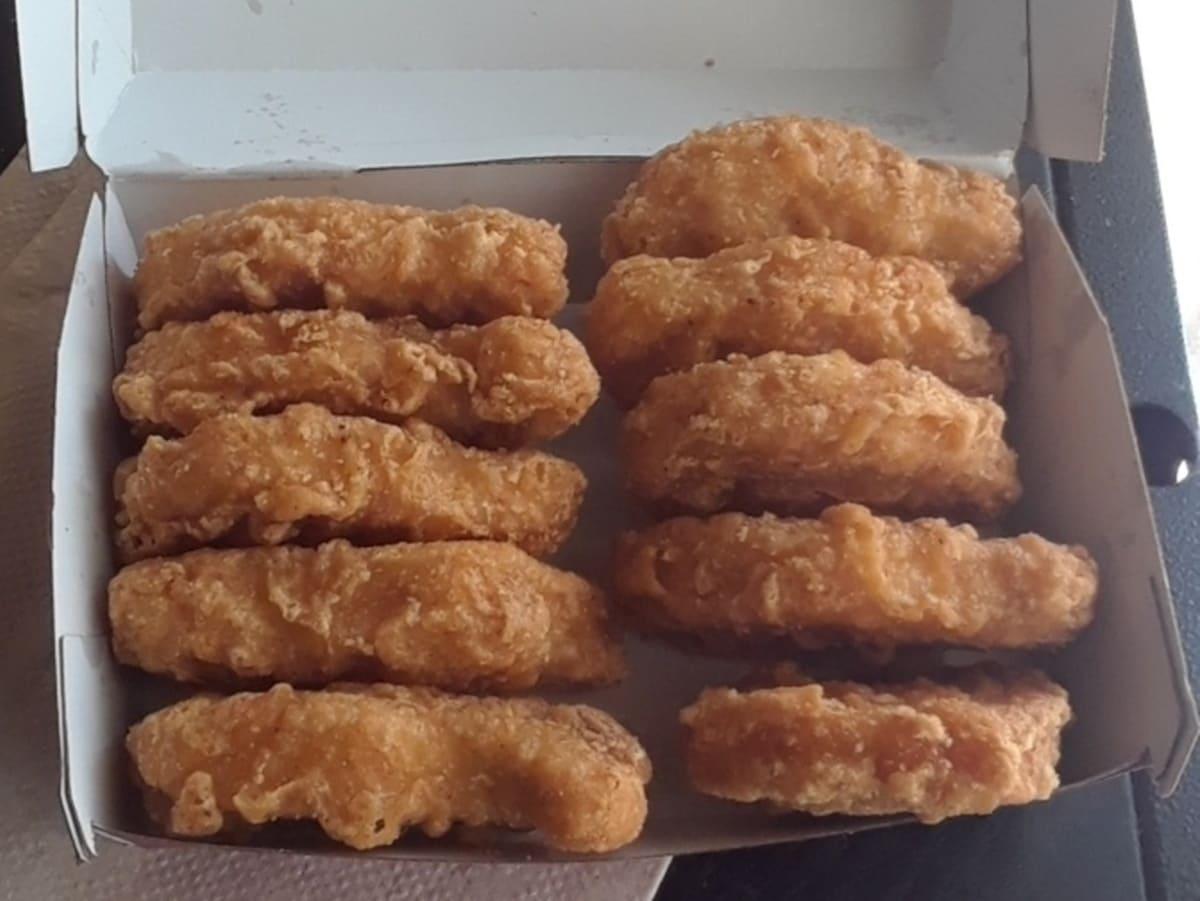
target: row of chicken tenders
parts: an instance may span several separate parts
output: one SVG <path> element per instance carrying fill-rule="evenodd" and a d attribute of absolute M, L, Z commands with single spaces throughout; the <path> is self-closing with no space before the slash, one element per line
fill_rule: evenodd
<path fill-rule="evenodd" d="M 867 650 L 866 660 L 905 646 L 1016 651 L 1059 646 L 1073 639 L 1094 618 L 1098 571 L 1087 551 L 1032 535 L 983 538 L 971 523 L 993 525 L 1021 496 L 1016 453 L 1005 440 L 1003 398 L 1013 372 L 1008 340 L 967 305 L 972 296 L 1003 278 L 1020 260 L 1021 229 L 1015 202 L 1001 182 L 982 174 L 916 161 L 860 129 L 826 121 L 779 118 L 742 122 L 693 136 L 648 161 L 603 225 L 603 250 L 609 264 L 588 314 L 586 342 L 610 395 L 625 409 L 621 440 L 629 490 L 663 520 L 619 537 L 612 568 L 615 594 L 629 620 L 648 633 L 749 650 L 765 641 L 790 643 L 799 655 L 819 649 Z M 685 762 L 694 788 L 720 798 L 818 814 L 911 814 L 925 822 L 1046 798 L 1056 787 L 1061 732 L 1071 717 L 1066 691 L 1035 670 L 981 668 L 897 683 L 818 682 L 796 672 L 756 688 L 711 687 L 681 714 Z"/>
<path fill-rule="evenodd" d="M 638 740 L 603 710 L 511 696 L 536 689 L 605 686 L 626 677 L 619 622 L 656 637 L 785 642 L 797 649 L 890 649 L 902 645 L 1020 650 L 1067 643 L 1093 618 L 1098 572 L 1087 552 L 1030 535 L 982 538 L 971 524 L 995 522 L 1021 495 L 1016 453 L 1005 443 L 1002 398 L 1013 371 L 1007 341 L 965 303 L 1019 262 L 1021 230 L 1013 200 L 996 179 L 915 160 L 849 125 L 784 116 L 698 132 L 648 161 L 601 227 L 606 273 L 588 307 L 585 342 L 549 321 L 567 301 L 566 246 L 556 226 L 503 210 L 468 207 L 443 213 L 336 198 L 278 198 L 190 219 L 147 236 L 135 281 L 138 337 L 112 390 L 141 450 L 116 469 L 118 571 L 108 589 L 114 653 L 123 664 L 227 694 L 202 694 L 151 715 L 130 730 L 127 745 L 150 815 L 173 836 L 223 835 L 281 820 L 315 820 L 330 837 L 362 850 L 391 843 L 412 826 L 437 837 L 457 823 L 535 830 L 549 847 L 572 853 L 610 852 L 635 840 L 646 822 L 651 762 Z M 927 822 L 1045 798 L 1057 785 L 1058 737 L 1071 716 L 1065 691 L 1034 670 L 889 684 L 816 682 L 795 674 L 753 691 L 713 686 L 681 713 L 684 762 L 696 790 L 735 802 L 764 802 L 813 814 L 910 813 Z M 573 532 L 587 484 L 577 464 L 535 448 L 581 423 L 603 386 L 625 413 L 619 440 L 630 492 L 661 521 L 615 539 L 611 584 L 601 587 L 546 562 Z"/>
<path fill-rule="evenodd" d="M 626 659 L 604 595 L 593 583 L 546 563 L 573 530 L 587 483 L 578 465 L 534 448 L 576 426 L 599 397 L 600 379 L 579 339 L 548 321 L 566 302 L 566 245 L 555 226 L 504 210 L 471 208 L 439 212 L 332 198 L 278 198 L 191 219 L 149 235 L 135 280 L 139 336 L 112 388 L 120 411 L 143 446 L 116 470 L 117 551 L 125 565 L 109 585 L 109 612 L 116 658 L 146 671 L 235 695 L 200 695 L 151 715 L 129 731 L 127 746 L 150 813 L 170 834 L 185 837 L 234 834 L 278 820 L 315 820 L 330 837 L 360 850 L 390 844 L 412 826 L 438 837 L 457 824 L 537 830 L 549 846 L 576 853 L 606 852 L 635 840 L 646 818 L 650 761 L 637 740 L 602 710 L 506 696 L 540 687 L 599 687 L 625 677 Z"/>

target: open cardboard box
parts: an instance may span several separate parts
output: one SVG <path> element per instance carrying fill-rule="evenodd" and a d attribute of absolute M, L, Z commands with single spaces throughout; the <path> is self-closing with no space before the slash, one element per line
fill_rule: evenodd
<path fill-rule="evenodd" d="M 94 201 L 84 230 L 61 338 L 56 399 L 52 553 L 64 811 L 79 856 L 95 855 L 98 835 L 138 845 L 176 844 L 148 829 L 126 774 L 122 736 L 133 719 L 179 695 L 179 689 L 115 666 L 106 641 L 105 587 L 113 571 L 111 473 L 130 446 L 108 388 L 128 343 L 129 280 L 144 233 L 189 215 L 276 194 L 333 194 L 436 207 L 492 203 L 562 223 L 571 248 L 572 300 L 586 301 L 599 273 L 598 225 L 644 156 L 695 128 L 746 116 L 790 112 L 855 120 L 916 154 L 983 168 L 1013 180 L 1014 150 L 1024 139 L 1046 154 L 1093 160 L 1099 154 L 1114 3 L 1085 0 L 760 0 L 733 5 L 714 0 L 611 1 L 601 6 L 582 0 L 363 0 L 348 10 L 314 0 L 93 0 L 75 7 L 73 0 L 27 0 L 18 6 L 32 160 L 38 169 L 67 163 L 77 151 L 76 111 L 89 154 L 109 175 L 104 201 Z M 1024 502 L 1005 525 L 1088 546 L 1099 562 L 1103 585 L 1097 621 L 1075 645 L 1039 661 L 1069 688 L 1077 719 L 1066 735 L 1061 771 L 1065 788 L 1145 765 L 1164 795 L 1176 785 L 1197 736 L 1197 718 L 1118 366 L 1106 324 L 1045 202 L 1034 191 L 1024 197 L 1025 263 L 980 303 L 1014 344 L 1017 379 L 1006 403 L 1026 489 Z M 656 767 L 645 835 L 617 856 L 670 854 L 759 844 L 867 828 L 896 820 L 779 816 L 689 793 L 679 764 L 677 713 L 704 685 L 736 682 L 751 663 L 695 656 L 630 636 L 631 677 L 621 687 L 569 696 L 610 710 L 644 740 Z M 615 455 L 616 411 L 604 401 L 558 449 L 583 464 L 592 482 L 579 530 L 557 562 L 604 582 L 611 537 L 627 518 Z M 477 860 L 546 857 L 527 836 L 475 834 L 435 843 L 408 837 L 372 857 Z M 332 843 L 285 830 L 263 833 L 260 845 L 338 854 Z M 579 306 L 561 318 L 578 324 Z"/>

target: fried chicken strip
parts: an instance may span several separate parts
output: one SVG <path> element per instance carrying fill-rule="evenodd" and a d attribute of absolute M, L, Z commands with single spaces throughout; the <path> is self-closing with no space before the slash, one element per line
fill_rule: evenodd
<path fill-rule="evenodd" d="M 748 241 L 787 234 L 843 240 L 878 256 L 907 255 L 929 260 L 944 274 L 956 296 L 966 297 L 995 282 L 1020 261 L 1021 227 L 1014 200 L 1001 181 L 981 173 L 917 160 L 878 139 L 864 129 L 833 121 L 786 116 L 742 121 L 694 134 L 650 158 L 603 225 L 603 256 L 610 263 L 640 253 L 666 257 L 700 257 Z"/>
<path fill-rule="evenodd" d="M 588 310 L 587 345 L 610 393 L 624 406 L 633 405 L 653 377 L 737 354 L 756 356 L 773 350 L 812 355 L 840 348 L 865 364 L 889 357 L 930 372 L 966 394 L 1002 396 L 1008 377 L 1008 341 L 951 295 L 942 276 L 929 264 L 914 257 L 874 258 L 861 249 L 841 242 L 788 236 L 754 241 L 718 252 L 704 259 L 635 257 L 617 262 L 601 280 Z"/>
<path fill-rule="evenodd" d="M 197 550 L 179 557 L 140 561 L 120 571 L 109 584 L 109 611 L 115 654 L 121 662 L 191 682 L 282 681 L 315 685 L 346 677 L 465 690 L 520 691 L 539 685 L 588 685 L 612 683 L 624 675 L 623 657 L 599 590 L 581 577 L 542 564 L 513 545 L 499 542 L 461 541 L 359 548 L 337 539 L 314 549 L 287 546 L 244 550 Z"/>
<path fill-rule="evenodd" d="M 739 356 L 655 379 L 624 422 L 624 452 L 633 493 L 661 508 L 703 513 L 732 508 L 748 512 L 809 513 L 839 501 L 859 502 L 884 512 L 995 518 L 1020 495 L 1015 454 L 1003 441 L 1004 410 L 988 399 L 966 397 L 929 374 L 887 359 L 865 366 L 840 351 L 808 357 L 775 352 L 751 359 Z"/>
<path fill-rule="evenodd" d="M 130 730 L 126 743 L 152 815 L 174 836 L 197 837 L 278 820 L 314 819 L 331 838 L 360 850 L 392 844 L 408 827 L 417 826 L 430 836 L 442 836 L 456 823 L 538 829 L 548 846 L 572 852 L 606 852 L 632 842 L 640 832 L 647 812 L 644 786 L 651 776 L 650 762 L 636 739 L 605 713 L 585 706 L 555 706 L 539 700 L 460 697 L 430 690 L 379 686 L 304 693 L 282 683 L 267 692 L 189 699 L 151 715 Z"/>
<path fill-rule="evenodd" d="M 729 689 L 709 689 L 680 715 L 685 728 L 685 758 L 692 783 L 700 792 L 739 802 L 765 801 L 814 814 L 876 815 L 910 813 L 930 825 L 952 816 L 990 813 L 999 807 L 1047 799 L 1057 786 L 1061 731 L 1072 718 L 1065 690 L 1032 671 L 1006 681 L 977 675 L 960 688 L 921 680 L 902 685 L 875 688 L 855 683 L 827 683 L 773 688 L 743 693 Z"/>
<path fill-rule="evenodd" d="M 818 519 L 783 519 L 768 515 L 756 518 L 730 512 L 705 519 L 677 518 L 620 537 L 613 567 L 616 590 L 634 617 L 660 629 L 704 634 L 729 632 L 746 637 L 789 636 L 804 647 L 817 648 L 850 642 L 886 647 L 902 644 L 940 643 L 982 648 L 1028 648 L 1066 643 L 1093 620 L 1097 591 L 1097 566 L 1084 548 L 1057 545 L 1033 534 L 984 541 L 970 525 L 954 526 L 939 518 L 906 522 L 874 515 L 860 505 L 844 504 L 826 509 Z"/>
<path fill-rule="evenodd" d="M 519 446 L 555 438 L 580 421 L 599 395 L 599 379 L 582 345 L 573 335 L 542 320 L 509 316 L 478 327 L 463 325 L 433 332 L 413 317 L 373 322 L 347 311 L 287 311 L 261 314 L 222 313 L 200 323 L 170 323 L 146 336 L 129 350 L 123 372 L 114 380 L 114 394 L 123 416 L 143 433 L 168 430 L 186 434 L 202 421 L 222 413 L 273 413 L 293 403 L 313 402 L 340 414 L 363 415 L 397 424 L 414 415 L 438 427 L 458 441 L 490 447 Z"/>
<path fill-rule="evenodd" d="M 150 436 L 139 455 L 122 463 L 116 472 L 117 546 L 123 561 L 173 554 L 215 542 L 232 545 L 271 545 L 292 541 L 308 544 L 343 536 L 366 544 L 472 538 L 512 541 L 537 557 L 556 551 L 574 525 L 587 480 L 575 464 L 535 451 L 499 453 L 463 448 L 438 430 L 416 419 L 405 426 L 386 425 L 366 418 L 337 416 L 320 407 L 302 403 L 268 418 L 233 413 L 205 421 L 186 437 L 171 440 Z"/>
<path fill-rule="evenodd" d="M 278 308 L 327 308 L 355 310 L 369 316 L 417 315 L 431 323 L 482 322 L 508 315 L 551 317 L 561 309 L 567 298 L 566 245 L 555 225 L 504 210 L 468 206 L 446 212 L 331 197 L 299 198 L 276 197 L 229 210 L 191 217 L 147 235 L 135 280 L 139 327 L 149 331 L 169 321 L 203 319 L 222 310 L 262 311 Z"/>

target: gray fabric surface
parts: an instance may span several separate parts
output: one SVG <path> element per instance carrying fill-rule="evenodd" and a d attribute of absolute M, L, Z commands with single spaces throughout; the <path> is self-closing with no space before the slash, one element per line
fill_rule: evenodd
<path fill-rule="evenodd" d="M 327 859 L 205 848 L 151 851 L 107 845 L 96 862 L 77 865 L 60 815 L 48 547 L 52 410 L 55 349 L 79 233 L 91 194 L 100 181 L 84 164 L 66 172 L 30 177 L 23 155 L 0 178 L 0 497 L 3 503 L 3 533 L 0 537 L 0 577 L 5 597 L 0 642 L 0 708 L 4 716 L 0 757 L 0 897 L 7 899 L 167 899 L 215 901 L 342 898 L 349 899 L 617 899 L 650 897 L 665 869 L 665 860 L 568 865 L 510 865 L 408 864 L 339 858 Z"/>

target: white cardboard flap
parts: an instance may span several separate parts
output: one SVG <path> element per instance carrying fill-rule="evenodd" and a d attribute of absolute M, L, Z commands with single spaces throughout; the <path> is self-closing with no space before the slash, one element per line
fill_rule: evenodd
<path fill-rule="evenodd" d="M 614 0 L 600 7 L 589 0 L 435 0 L 359 0 L 350 15 L 318 0 L 218 0 L 102 0 L 109 12 L 80 17 L 80 81 L 88 153 L 110 174 L 315 172 L 563 156 L 644 156 L 700 127 L 747 116 L 790 112 L 859 121 L 912 152 L 946 158 L 1007 159 L 1021 137 L 1027 92 L 1025 0 L 751 0 L 737 5 L 715 0 Z"/>
<path fill-rule="evenodd" d="M 1047 663 L 1069 690 L 1076 723 L 1065 734 L 1064 781 L 1074 781 L 1148 758 L 1159 792 L 1172 792 L 1197 738 L 1197 704 L 1188 684 L 1181 643 L 1117 359 L 1107 324 L 1065 239 L 1040 194 L 1033 190 L 1023 200 L 1027 292 L 1033 302 L 1015 303 L 1001 290 L 990 306 L 991 318 L 1013 341 L 1018 378 L 1004 402 L 1010 417 L 1009 439 L 1018 450 L 1025 493 L 1008 529 L 1032 529 L 1055 541 L 1082 544 L 1090 550 L 1099 565 L 1100 591 L 1096 623 Z"/>
<path fill-rule="evenodd" d="M 16 0 L 16 13 L 26 130 L 30 167 L 35 172 L 69 165 L 75 156 L 78 148 L 77 98 L 75 64 L 76 0 Z"/>
<path fill-rule="evenodd" d="M 105 272 L 106 261 L 102 208 L 98 198 L 93 198 L 84 226 L 60 338 L 56 378 L 52 488 L 52 573 L 63 806 L 77 854 L 84 858 L 96 852 L 92 824 L 100 812 L 112 810 L 120 781 L 118 714 L 114 713 L 122 698 L 106 636 L 105 587 L 113 569 L 110 534 L 112 470 L 118 460 L 119 426 L 112 419 L 111 381 L 114 374 Z"/>
<path fill-rule="evenodd" d="M 113 421 L 111 383 L 115 374 L 105 273 L 106 263 L 102 208 L 99 199 L 94 197 L 86 219 L 67 304 L 58 351 L 54 422 L 54 460 L 52 478 L 52 524 L 54 616 L 56 635 L 102 636 L 107 631 L 103 587 L 113 565 L 110 535 L 112 515 L 112 474 L 118 460 L 119 424 Z"/>
<path fill-rule="evenodd" d="M 17 9 L 31 166 L 36 170 L 65 165 L 75 156 L 80 122 L 92 157 L 106 172 L 178 174 L 283 170 L 307 172 L 554 156 L 642 156 L 698 127 L 746 116 L 790 112 L 859 121 L 914 153 L 967 160 L 1005 159 L 1018 144 L 1027 115 L 1029 141 L 1048 155 L 1077 159 L 1100 158 L 1115 0 L 1027 0 L 1005 0 L 758 0 L 734 5 L 712 0 L 614 1 L 599 7 L 587 0 L 408 0 L 358 0 L 349 14 L 321 0 L 90 0 L 77 6 L 70 0 L 18 0 Z"/>
<path fill-rule="evenodd" d="M 1103 154 L 1111 50 L 1116 16 L 1117 0 L 1029 0 L 1030 86 L 1027 138 L 1030 145 L 1047 156 L 1084 161 L 1098 161 Z"/>

